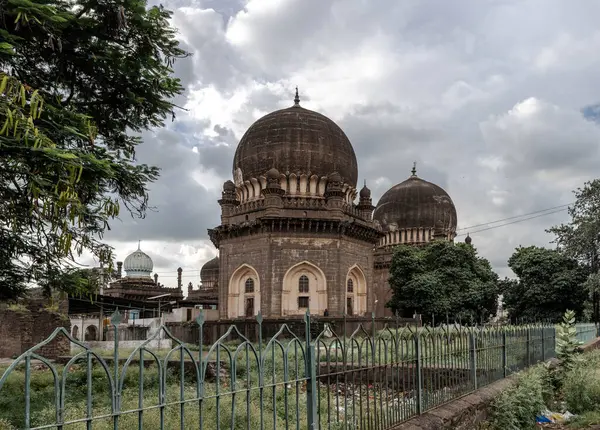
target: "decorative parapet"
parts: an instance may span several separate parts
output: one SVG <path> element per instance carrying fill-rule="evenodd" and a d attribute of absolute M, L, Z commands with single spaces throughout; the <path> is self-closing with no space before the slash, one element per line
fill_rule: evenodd
<path fill-rule="evenodd" d="M 281 173 L 279 181 L 281 188 L 285 193 L 285 197 L 306 198 L 323 198 L 325 194 L 328 178 L 315 175 L 310 176 L 306 175 L 297 175 L 293 173 L 288 175 Z M 262 192 L 267 186 L 267 179 L 265 175 L 258 178 L 252 178 L 236 185 L 236 192 L 237 198 L 243 206 L 244 203 L 263 199 Z M 346 202 L 351 203 L 357 198 L 357 190 L 345 182 L 342 186 Z"/>

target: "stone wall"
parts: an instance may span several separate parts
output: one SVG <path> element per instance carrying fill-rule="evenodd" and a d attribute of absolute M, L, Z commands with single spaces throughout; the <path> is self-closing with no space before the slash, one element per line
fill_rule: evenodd
<path fill-rule="evenodd" d="M 0 358 L 12 358 L 21 354 L 24 350 L 21 345 L 31 345 L 31 340 L 33 324 L 32 313 L 28 310 L 13 310 L 5 308 L 0 308 Z"/>
<path fill-rule="evenodd" d="M 376 298 L 377 302 L 375 311 L 377 316 L 386 317 L 394 316 L 391 309 L 386 307 L 387 302 L 392 299 L 392 291 L 389 285 L 389 268 L 385 267 L 376 267 L 373 270 L 373 285 L 374 295 Z"/>
<path fill-rule="evenodd" d="M 331 316 L 342 315 L 345 311 L 345 302 L 346 280 L 348 272 L 352 266 L 357 265 L 366 278 L 367 301 L 366 306 L 367 310 L 372 309 L 373 302 L 372 287 L 372 245 L 365 241 L 359 241 L 343 235 L 323 233 L 313 235 L 289 232 L 290 233 L 266 233 L 225 240 L 220 244 L 219 309 L 221 318 L 227 318 L 228 294 L 230 278 L 241 265 L 246 264 L 256 270 L 260 279 L 261 311 L 265 317 L 276 317 L 281 315 L 282 305 L 282 285 L 286 272 L 295 265 L 305 261 L 318 267 L 325 275 L 327 287 L 327 308 Z"/>
<path fill-rule="evenodd" d="M 32 300 L 26 303 L 27 308 L 15 310 L 6 307 L 0 310 L 0 358 L 11 358 L 19 355 L 48 338 L 57 327 L 65 327 L 70 333 L 70 322 L 65 312 L 69 302 L 60 301 L 58 310 L 52 311 L 44 308 L 42 301 Z M 69 340 L 64 335 L 60 335 L 35 353 L 47 358 L 52 359 L 62 355 L 68 355 L 70 350 Z"/>
<path fill-rule="evenodd" d="M 487 419 L 488 415 L 488 410 L 491 403 L 502 391 L 512 386 L 515 382 L 515 378 L 508 378 L 495 382 L 468 395 L 462 397 L 437 408 L 430 410 L 423 414 L 391 428 L 395 430 L 469 430 L 478 428 L 478 425 Z"/>

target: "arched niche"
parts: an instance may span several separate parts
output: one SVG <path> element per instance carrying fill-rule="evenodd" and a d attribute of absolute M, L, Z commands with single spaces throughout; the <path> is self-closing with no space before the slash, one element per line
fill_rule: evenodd
<path fill-rule="evenodd" d="M 85 329 L 85 333 L 84 337 L 85 341 L 94 341 L 98 340 L 97 335 L 97 329 L 95 325 L 90 325 Z"/>
<path fill-rule="evenodd" d="M 327 289 L 326 278 L 322 270 L 317 266 L 307 261 L 304 261 L 291 267 L 286 273 L 283 278 L 282 299 L 282 315 L 302 315 L 308 310 L 313 314 L 323 314 L 327 306 Z"/>
<path fill-rule="evenodd" d="M 260 279 L 256 270 L 251 265 L 243 264 L 235 270 L 231 277 L 229 282 L 227 314 L 228 318 L 253 317 L 259 313 L 261 305 L 261 292 Z"/>
<path fill-rule="evenodd" d="M 348 271 L 344 287 L 345 289 L 345 298 L 344 305 L 345 313 L 349 315 L 362 316 L 367 312 L 367 287 L 366 278 L 363 271 L 358 265 L 353 265 Z"/>

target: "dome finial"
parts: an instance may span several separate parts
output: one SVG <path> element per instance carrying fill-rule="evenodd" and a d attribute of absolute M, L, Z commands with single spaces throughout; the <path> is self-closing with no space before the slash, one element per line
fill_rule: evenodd
<path fill-rule="evenodd" d="M 141 250 L 140 245 L 141 247 L 141 240 L 138 240 L 138 250 Z"/>
<path fill-rule="evenodd" d="M 294 106 L 299 106 L 300 100 L 299 96 L 298 87 L 296 86 L 295 96 L 294 101 Z"/>
<path fill-rule="evenodd" d="M 416 169 L 416 164 L 417 166 L 416 160 L 413 164 L 413 167 L 411 171 L 412 175 L 413 176 L 417 176 L 416 173 L 417 172 Z"/>

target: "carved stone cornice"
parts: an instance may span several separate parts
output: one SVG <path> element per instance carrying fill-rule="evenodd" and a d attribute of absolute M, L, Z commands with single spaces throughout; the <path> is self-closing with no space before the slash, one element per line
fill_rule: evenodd
<path fill-rule="evenodd" d="M 365 222 L 357 220 L 313 219 L 289 217 L 264 217 L 260 219 L 229 225 L 222 225 L 208 231 L 211 241 L 218 249 L 221 241 L 241 237 L 245 237 L 265 233 L 313 234 L 327 236 L 346 236 L 375 245 L 382 236 L 382 232 Z"/>

